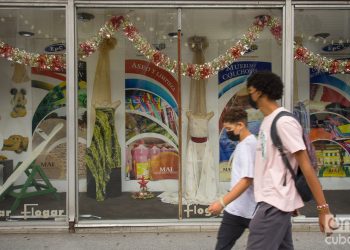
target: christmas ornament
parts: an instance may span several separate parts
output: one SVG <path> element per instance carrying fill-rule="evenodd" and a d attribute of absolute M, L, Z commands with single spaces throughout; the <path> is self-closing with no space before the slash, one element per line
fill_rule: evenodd
<path fill-rule="evenodd" d="M 218 72 L 234 62 L 248 51 L 264 29 L 268 28 L 278 44 L 282 43 L 282 26 L 277 18 L 267 15 L 260 15 L 255 18 L 252 26 L 248 30 L 235 45 L 228 49 L 224 54 L 219 56 L 211 61 L 200 65 L 199 64 L 181 63 L 180 65 L 181 75 L 195 79 L 205 79 L 218 74 Z M 114 16 L 103 25 L 100 29 L 97 35 L 88 40 L 78 45 L 78 54 L 81 59 L 85 58 L 96 52 L 101 45 L 102 41 L 112 37 L 116 31 L 122 30 L 124 35 L 134 46 L 139 52 L 156 65 L 172 73 L 176 73 L 178 69 L 178 62 L 170 58 L 155 48 L 139 33 L 137 28 L 126 18 L 122 16 Z M 11 46 L 0 41 L 0 56 L 10 61 L 43 69 L 55 71 L 64 72 L 66 67 L 66 62 L 65 55 L 54 55 L 30 53 Z M 350 60 L 337 60 L 329 59 L 313 53 L 306 48 L 301 46 L 295 46 L 294 51 L 294 58 L 317 70 L 333 73 L 350 73 Z"/>
<path fill-rule="evenodd" d="M 344 60 L 332 59 L 320 56 L 319 54 L 315 54 L 307 49 L 307 48 L 295 44 L 294 47 L 294 59 L 302 62 L 314 69 L 325 72 L 328 72 L 332 74 L 336 74 L 340 73 L 342 74 L 346 73 L 350 73 L 350 60 L 346 59 Z"/>
<path fill-rule="evenodd" d="M 132 198 L 137 199 L 150 199 L 154 197 L 154 194 L 152 192 L 148 191 L 147 185 L 148 181 L 146 181 L 143 175 L 142 176 L 138 182 L 140 185 L 140 191 L 136 192 L 132 194 Z"/>

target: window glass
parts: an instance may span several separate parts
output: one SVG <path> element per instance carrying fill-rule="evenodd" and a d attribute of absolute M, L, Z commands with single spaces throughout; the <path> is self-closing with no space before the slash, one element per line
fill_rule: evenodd
<path fill-rule="evenodd" d="M 349 84 L 350 78 L 348 74 L 350 37 L 348 26 L 350 11 L 345 9 L 320 10 L 304 9 L 298 9 L 295 13 L 295 40 L 296 44 L 295 53 L 294 94 L 294 110 L 301 114 L 305 121 L 304 125 L 316 150 L 317 160 L 317 173 L 326 195 L 327 199 L 331 203 L 332 209 L 338 213 L 349 211 L 349 205 L 345 200 L 349 192 L 350 184 L 350 164 L 349 160 L 350 150 L 350 91 Z M 306 216 L 317 216 L 312 204 L 308 204 L 302 211 Z"/>
<path fill-rule="evenodd" d="M 20 8 L 8 9 L 0 9 L 0 65 L 1 78 L 0 91 L 1 95 L 0 104 L 0 217 L 8 221 L 26 220 L 45 220 L 66 221 L 67 168 L 66 161 L 67 140 L 66 133 L 66 88 L 65 57 L 65 42 L 66 38 L 65 25 L 65 9 L 37 8 Z"/>
<path fill-rule="evenodd" d="M 230 188 L 231 167 L 228 159 L 236 146 L 226 137 L 221 121 L 227 107 L 242 106 L 249 112 L 249 127 L 256 135 L 263 115 L 248 106 L 245 82 L 250 73 L 260 70 L 269 70 L 281 75 L 282 45 L 282 11 L 278 9 L 182 9 L 181 15 L 182 23 L 180 51 L 182 62 L 181 90 L 177 80 L 178 40 L 178 14 L 176 9 L 82 9 L 77 10 L 78 37 L 80 65 L 84 65 L 86 72 L 86 110 L 82 109 L 79 115 L 80 132 L 79 157 L 84 163 L 79 181 L 79 219 L 124 219 L 209 218 L 207 206 L 221 194 Z M 182 109 L 182 155 L 178 154 L 179 136 L 179 113 Z M 179 210 L 179 165 L 180 159 L 182 163 L 181 194 L 182 208 Z M 205 62 L 208 68 L 201 70 Z M 195 123 L 187 124 L 191 118 Z"/>
<path fill-rule="evenodd" d="M 183 66 L 182 89 L 183 131 L 182 135 L 183 149 L 182 159 L 183 169 L 182 189 L 184 194 L 182 212 L 184 219 L 199 218 L 208 218 L 212 216 L 207 210 L 208 204 L 216 200 L 231 188 L 230 184 L 232 167 L 231 156 L 237 144 L 229 139 L 223 126 L 222 120 L 228 108 L 235 107 L 242 107 L 247 111 L 249 129 L 257 135 L 263 115 L 249 105 L 246 84 L 247 77 L 254 72 L 263 70 L 272 71 L 278 75 L 282 75 L 282 9 L 248 9 L 228 8 L 226 9 L 182 9 L 182 39 L 181 53 Z"/>
<path fill-rule="evenodd" d="M 177 42 L 171 35 L 177 28 L 177 9 L 107 9 L 78 9 L 77 18 L 80 65 L 84 66 L 86 77 L 83 81 L 85 88 L 81 93 L 85 94 L 85 106 L 79 115 L 79 139 L 79 158 L 83 163 L 79 180 L 79 214 L 81 220 L 88 219 L 102 220 L 107 219 L 165 219 L 178 217 L 178 209 L 176 205 L 162 202 L 159 196 L 166 191 L 178 192 L 178 168 L 179 164 L 178 143 L 178 91 L 176 74 L 157 66 L 162 58 L 161 53 L 173 59 L 177 54 Z"/>

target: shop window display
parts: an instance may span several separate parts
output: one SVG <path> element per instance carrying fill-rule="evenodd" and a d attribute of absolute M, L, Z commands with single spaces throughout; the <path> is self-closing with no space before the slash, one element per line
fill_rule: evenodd
<path fill-rule="evenodd" d="M 321 10 L 297 10 L 296 15 L 296 39 L 297 48 L 295 56 L 294 93 L 294 105 L 297 106 L 301 103 L 306 109 L 300 114 L 305 117 L 305 125 L 309 132 L 310 139 L 315 147 L 317 157 L 318 175 L 328 200 L 332 200 L 335 213 L 346 213 L 349 207 L 340 201 L 348 195 L 350 186 L 349 175 L 350 136 L 349 132 L 350 118 L 349 114 L 350 104 L 348 68 L 349 49 L 346 41 L 349 35 L 341 17 L 349 15 L 349 10 L 333 10 L 329 12 Z M 309 204 L 304 208 L 303 213 L 308 216 L 316 216 L 310 211 Z M 333 26 L 329 26 L 328 19 L 332 19 Z M 308 20 L 315 23 L 311 26 L 304 24 L 309 24 Z M 333 17 L 336 11 L 337 18 Z"/>
<path fill-rule="evenodd" d="M 207 122 L 208 140 L 213 149 L 211 153 L 204 153 L 203 158 L 191 149 L 194 142 L 190 142 L 193 126 L 190 119 L 184 119 L 185 123 L 183 137 L 188 137 L 184 146 L 185 150 L 184 161 L 182 168 L 184 172 L 193 166 L 193 161 L 198 164 L 198 171 L 213 171 L 206 180 L 206 187 L 210 186 L 210 192 L 205 195 L 207 199 L 188 202 L 188 196 L 194 200 L 199 198 L 192 193 L 188 195 L 188 183 L 193 183 L 186 175 L 182 181 L 183 188 L 186 192 L 183 199 L 183 218 L 207 218 L 212 217 L 207 209 L 207 204 L 216 200 L 229 189 L 231 169 L 230 158 L 235 148 L 235 142 L 228 139 L 221 121 L 227 109 L 233 106 L 242 106 L 249 114 L 249 127 L 257 133 L 262 115 L 252 109 L 248 103 L 248 96 L 245 90 L 247 77 L 252 73 L 259 70 L 268 70 L 280 73 L 280 58 L 282 33 L 277 31 L 280 30 L 281 14 L 280 10 L 251 10 L 247 11 L 235 9 L 237 10 L 183 10 L 183 33 L 192 35 L 187 39 L 183 38 L 184 44 L 182 48 L 183 62 L 190 61 L 196 66 L 188 66 L 186 77 L 182 77 L 183 109 L 195 116 L 201 117 L 213 110 L 213 117 Z M 200 198 L 202 177 L 207 177 L 199 173 L 199 180 L 198 189 Z M 246 33 L 247 40 L 241 37 Z M 198 51 L 202 51 L 203 55 L 199 55 Z M 200 73 L 197 76 L 197 69 Z"/>
<path fill-rule="evenodd" d="M 5 221 L 23 221 L 43 220 L 66 221 L 66 147 L 66 98 L 65 93 L 66 85 L 65 70 L 59 67 L 38 69 L 37 65 L 45 66 L 44 57 L 39 60 L 39 54 L 60 42 L 64 46 L 52 52 L 47 58 L 59 58 L 64 54 L 65 34 L 65 9 L 35 8 L 15 8 L 13 9 L 0 9 L 1 24 L 0 28 L 1 60 L 0 59 L 2 79 L 0 90 L 1 95 L 0 122 L 1 145 L 0 150 L 1 159 L 0 164 L 1 168 L 0 205 L 0 218 Z M 48 20 L 43 24 L 42 19 Z M 29 63 L 36 61 L 36 65 Z"/>
<path fill-rule="evenodd" d="M 256 135 L 263 115 L 248 105 L 245 83 L 248 76 L 255 71 L 270 70 L 282 76 L 282 9 L 257 9 L 181 9 L 180 49 L 178 44 L 178 9 L 77 8 L 77 21 L 78 30 L 77 107 L 78 155 L 76 168 L 79 193 L 79 220 L 130 219 L 209 218 L 207 205 L 219 197 L 229 186 L 231 168 L 230 164 L 235 145 L 227 136 L 221 121 L 227 109 L 233 106 L 244 107 L 248 113 L 248 127 Z M 65 13 L 64 9 L 36 8 L 0 10 L 0 31 L 0 70 L 3 76 L 0 88 L 0 220 L 66 220 L 67 168 L 66 162 L 67 136 L 65 38 Z M 300 115 L 316 150 L 319 178 L 337 213 L 347 213 L 348 207 L 339 201 L 348 194 L 350 171 L 350 152 L 349 45 L 346 25 L 348 10 L 333 10 L 329 12 L 308 9 L 295 11 L 294 112 Z M 314 216 L 311 202 L 301 211 L 303 215 Z M 327 26 L 327 20 L 334 17 L 334 27 Z M 177 63 L 178 51 L 181 55 L 180 69 Z M 180 87 L 178 80 L 178 70 L 182 76 Z"/>
<path fill-rule="evenodd" d="M 90 13 L 94 18 L 78 24 L 79 51 L 87 65 L 87 151 L 79 154 L 89 160 L 88 180 L 80 179 L 79 196 L 79 215 L 81 219 L 119 219 L 178 218 L 179 199 L 181 196 L 182 210 L 185 218 L 199 217 L 206 218 L 211 216 L 205 207 L 219 197 L 227 185 L 229 180 L 219 178 L 220 168 L 216 162 L 220 159 L 216 149 L 219 132 L 215 127 L 226 106 L 247 104 L 244 89 L 246 77 L 251 73 L 258 70 L 282 71 L 278 55 L 281 51 L 281 11 L 256 9 L 246 12 L 238 9 L 226 10 L 183 10 L 181 14 L 183 26 L 181 32 L 181 45 L 182 63 L 181 67 L 182 85 L 178 86 L 177 71 L 177 31 L 177 10 L 137 10 L 115 9 L 119 15 L 112 15 L 101 9 L 79 9 L 78 13 Z M 103 107 L 120 100 L 120 105 L 111 119 L 108 131 L 115 131 L 115 136 L 111 145 L 120 145 L 120 158 L 111 161 L 109 168 L 99 155 L 108 156 L 112 149 L 101 139 L 91 143 L 97 132 L 104 134 L 105 127 L 97 129 L 90 119 L 98 114 L 93 105 L 96 96 L 102 99 Z M 111 37 L 115 38 L 115 46 L 102 56 L 101 45 Z M 250 110 L 250 124 L 257 131 L 259 126 L 259 114 Z M 247 14 L 251 17 L 238 26 L 234 19 Z M 224 96 L 218 107 L 218 92 L 216 74 L 226 75 L 219 81 L 219 98 Z M 225 27 L 219 25 L 223 22 L 234 28 L 232 34 L 227 35 Z M 226 152 L 229 158 L 234 146 L 231 141 L 227 141 L 230 152 Z M 140 214 L 138 208 L 150 206 L 154 207 Z M 113 169 L 119 169 L 121 174 L 112 179 Z M 120 189 L 115 195 L 109 195 L 108 186 L 113 190 Z M 200 132 L 194 124 L 198 124 L 203 120 Z M 273 56 L 269 56 L 268 51 L 278 51 Z M 212 21 L 207 16 L 218 17 L 218 20 Z M 103 176 L 95 175 L 93 171 L 102 172 Z M 181 142 L 182 154 L 178 154 Z M 179 194 L 179 184 L 183 192 Z M 103 57 L 105 62 L 101 64 Z"/>
<path fill-rule="evenodd" d="M 151 62 L 134 47 L 142 45 L 146 39 L 150 45 L 160 51 L 176 56 L 176 47 L 166 39 L 168 30 L 173 30 L 177 23 L 177 12 L 173 10 L 165 10 L 161 12 L 153 10 L 141 10 L 115 9 L 108 10 L 90 9 L 79 9 L 77 13 L 88 13 L 92 15 L 93 19 L 78 22 L 78 35 L 81 53 L 87 58 L 83 59 L 87 64 L 87 151 L 79 153 L 80 157 L 84 157 L 88 166 L 88 178 L 80 180 L 79 195 L 79 215 L 81 220 L 88 219 L 92 220 L 115 219 L 119 220 L 128 219 L 161 219 L 177 217 L 177 206 L 162 203 L 157 196 L 169 185 L 176 189 L 179 165 L 178 142 L 178 90 L 176 76 Z M 110 107 L 117 103 L 108 119 L 97 119 L 102 110 Z M 101 49 L 101 44 L 110 44 L 112 39 L 114 44 L 105 53 Z M 99 32 L 102 27 L 107 33 Z M 108 139 L 112 134 L 113 140 Z M 104 35 L 111 32 L 111 36 Z M 163 27 L 158 25 L 163 22 Z M 90 43 L 93 39 L 96 43 Z"/>
<path fill-rule="evenodd" d="M 218 197 L 225 182 L 219 179 L 215 162 L 218 157 L 217 151 L 190 150 L 194 144 L 188 143 L 184 134 L 180 132 L 182 127 L 188 128 L 189 142 L 202 143 L 197 140 L 212 137 L 215 142 L 220 134 L 213 126 L 229 105 L 244 105 L 246 95 L 243 90 L 246 77 L 251 73 L 262 69 L 261 65 L 268 65 L 267 70 L 281 71 L 278 53 L 268 56 L 268 51 L 281 51 L 281 37 L 280 10 L 252 10 L 247 12 L 252 18 L 234 28 L 233 38 L 227 39 L 224 30 L 216 27 L 222 21 L 229 23 L 233 21 L 231 16 L 243 15 L 239 9 L 231 10 L 199 11 L 185 10 L 181 17 L 185 26 L 180 34 L 185 38 L 181 50 L 185 61 L 192 59 L 187 56 L 193 54 L 193 63 L 182 62 L 180 69 L 176 61 L 178 49 L 174 32 L 167 32 L 177 28 L 177 11 L 169 10 L 159 15 L 155 10 L 132 11 L 118 9 L 121 15 L 111 15 L 100 9 L 93 10 L 83 9 L 77 15 L 90 18 L 78 20 L 79 61 L 78 76 L 78 157 L 80 217 L 96 219 L 169 218 L 178 216 L 176 207 L 163 203 L 157 193 L 178 191 L 180 187 L 193 182 L 192 188 L 187 188 L 189 202 L 184 203 L 184 210 L 191 211 L 190 205 L 206 205 Z M 47 91 L 46 95 L 41 92 L 42 98 L 32 99 L 32 106 L 37 106 L 33 114 L 32 131 L 35 135 L 32 145 L 41 145 L 40 136 L 45 138 L 53 124 L 65 121 L 65 56 L 58 54 L 50 55 L 18 52 L 7 44 L 1 44 L 2 57 L 9 60 L 15 59 L 21 63 L 32 66 L 32 87 Z M 12 96 L 12 119 L 27 115 L 27 91 L 13 88 L 10 92 Z M 65 165 L 46 161 L 45 157 L 38 156 L 41 167 L 47 168 L 45 181 L 51 178 L 64 179 L 66 171 Z M 131 199 L 148 190 L 157 194 L 145 197 L 144 205 L 156 205 L 159 210 L 151 211 L 146 215 L 123 209 L 119 204 L 137 208 L 140 202 Z M 10 141 L 18 142 L 14 152 L 24 152 L 28 150 L 27 135 L 15 134 L 4 141 L 6 151 Z M 202 35 L 197 32 L 197 26 L 202 26 L 208 15 L 220 16 L 220 20 L 208 23 Z M 49 148 L 60 146 L 60 153 L 64 147 L 59 142 L 65 141 L 65 133 L 54 129 L 57 140 Z M 215 191 L 212 195 L 193 199 L 193 193 L 205 190 L 200 185 Z M 198 122 L 204 114 L 203 133 L 191 129 L 191 122 Z M 251 123 L 257 130 L 259 125 L 259 115 L 250 111 Z M 62 42 L 47 47 L 48 52 L 62 52 Z M 23 68 L 17 67 L 18 76 L 13 78 L 15 82 L 26 79 Z M 187 159 L 182 169 L 187 179 L 180 183 L 180 161 Z M 185 78 L 181 87 L 175 73 L 178 69 Z M 215 77 L 219 73 L 219 96 L 211 95 L 218 91 Z M 200 207 L 197 214 L 208 217 L 204 207 Z M 187 110 L 188 118 L 182 123 L 182 110 Z M 50 153 L 51 159 L 63 159 L 62 155 Z M 50 87 L 43 77 L 51 79 L 55 84 Z M 228 40 L 236 40 L 236 44 L 227 45 Z M 204 53 L 207 53 L 209 63 L 205 63 Z M 189 169 L 198 174 L 186 174 Z M 215 110 L 207 117 L 207 110 Z M 179 154 L 180 143 L 184 150 Z M 212 143 L 205 142 L 205 149 Z M 194 158 L 205 163 L 193 162 Z M 86 15 L 89 10 L 95 14 Z M 266 27 L 270 31 L 262 33 Z M 259 43 L 259 35 L 264 35 Z M 228 141 L 232 150 L 234 145 Z M 162 23 L 167 27 L 158 27 Z M 180 192 L 179 197 L 185 196 Z"/>

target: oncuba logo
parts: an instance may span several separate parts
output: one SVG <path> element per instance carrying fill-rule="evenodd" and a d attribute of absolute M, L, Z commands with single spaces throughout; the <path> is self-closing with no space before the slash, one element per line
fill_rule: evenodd
<path fill-rule="evenodd" d="M 350 47 L 350 43 L 332 43 L 334 44 L 330 44 L 322 48 L 323 51 L 327 52 L 331 52 L 340 51 L 345 49 L 349 47 Z"/>
<path fill-rule="evenodd" d="M 45 48 L 45 52 L 53 53 L 58 52 L 64 51 L 66 48 L 64 43 L 54 43 L 56 44 L 52 44 L 50 45 Z"/>

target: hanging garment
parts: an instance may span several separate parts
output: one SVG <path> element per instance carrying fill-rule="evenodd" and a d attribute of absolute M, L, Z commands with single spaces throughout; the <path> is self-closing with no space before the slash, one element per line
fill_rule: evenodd
<path fill-rule="evenodd" d="M 218 173 L 218 169 L 214 163 L 213 154 L 211 147 L 211 143 L 208 137 L 208 121 L 213 116 L 213 112 L 205 115 L 194 115 L 188 112 L 190 136 L 191 136 L 187 146 L 187 151 L 185 164 L 183 166 L 183 197 L 182 204 L 195 204 L 208 205 L 217 199 L 224 192 L 220 191 Z M 178 201 L 178 197 L 177 193 L 165 192 L 158 197 L 161 197 L 163 202 L 176 204 Z"/>
<path fill-rule="evenodd" d="M 99 48 L 99 54 L 95 72 L 95 77 L 91 93 L 91 104 L 92 105 L 88 104 L 88 117 L 87 140 L 87 145 L 89 148 L 92 139 L 94 126 L 96 117 L 94 106 L 104 106 L 113 105 L 111 92 L 112 94 L 110 75 L 110 56 L 109 58 L 110 51 L 114 49 L 118 41 L 112 37 L 110 38 L 106 38 L 101 41 L 101 45 Z M 89 94 L 91 89 L 88 89 Z"/>
<path fill-rule="evenodd" d="M 218 169 L 215 168 L 212 150 L 209 140 L 203 143 L 198 142 L 194 142 L 192 137 L 188 144 L 186 166 L 185 164 L 184 173 L 185 178 L 184 181 L 185 185 L 184 196 L 186 204 L 197 204 L 208 205 L 214 201 L 218 198 Z"/>
<path fill-rule="evenodd" d="M 87 150 L 85 157 L 86 162 L 87 166 L 91 172 L 95 180 L 96 186 L 96 201 L 103 201 L 105 198 L 106 190 L 106 186 L 110 178 L 111 169 L 121 166 L 121 151 L 116 132 L 115 127 L 115 120 L 114 118 L 115 108 L 107 107 L 102 108 L 95 108 L 96 116 L 95 123 L 93 133 L 92 141 L 90 146 Z"/>

